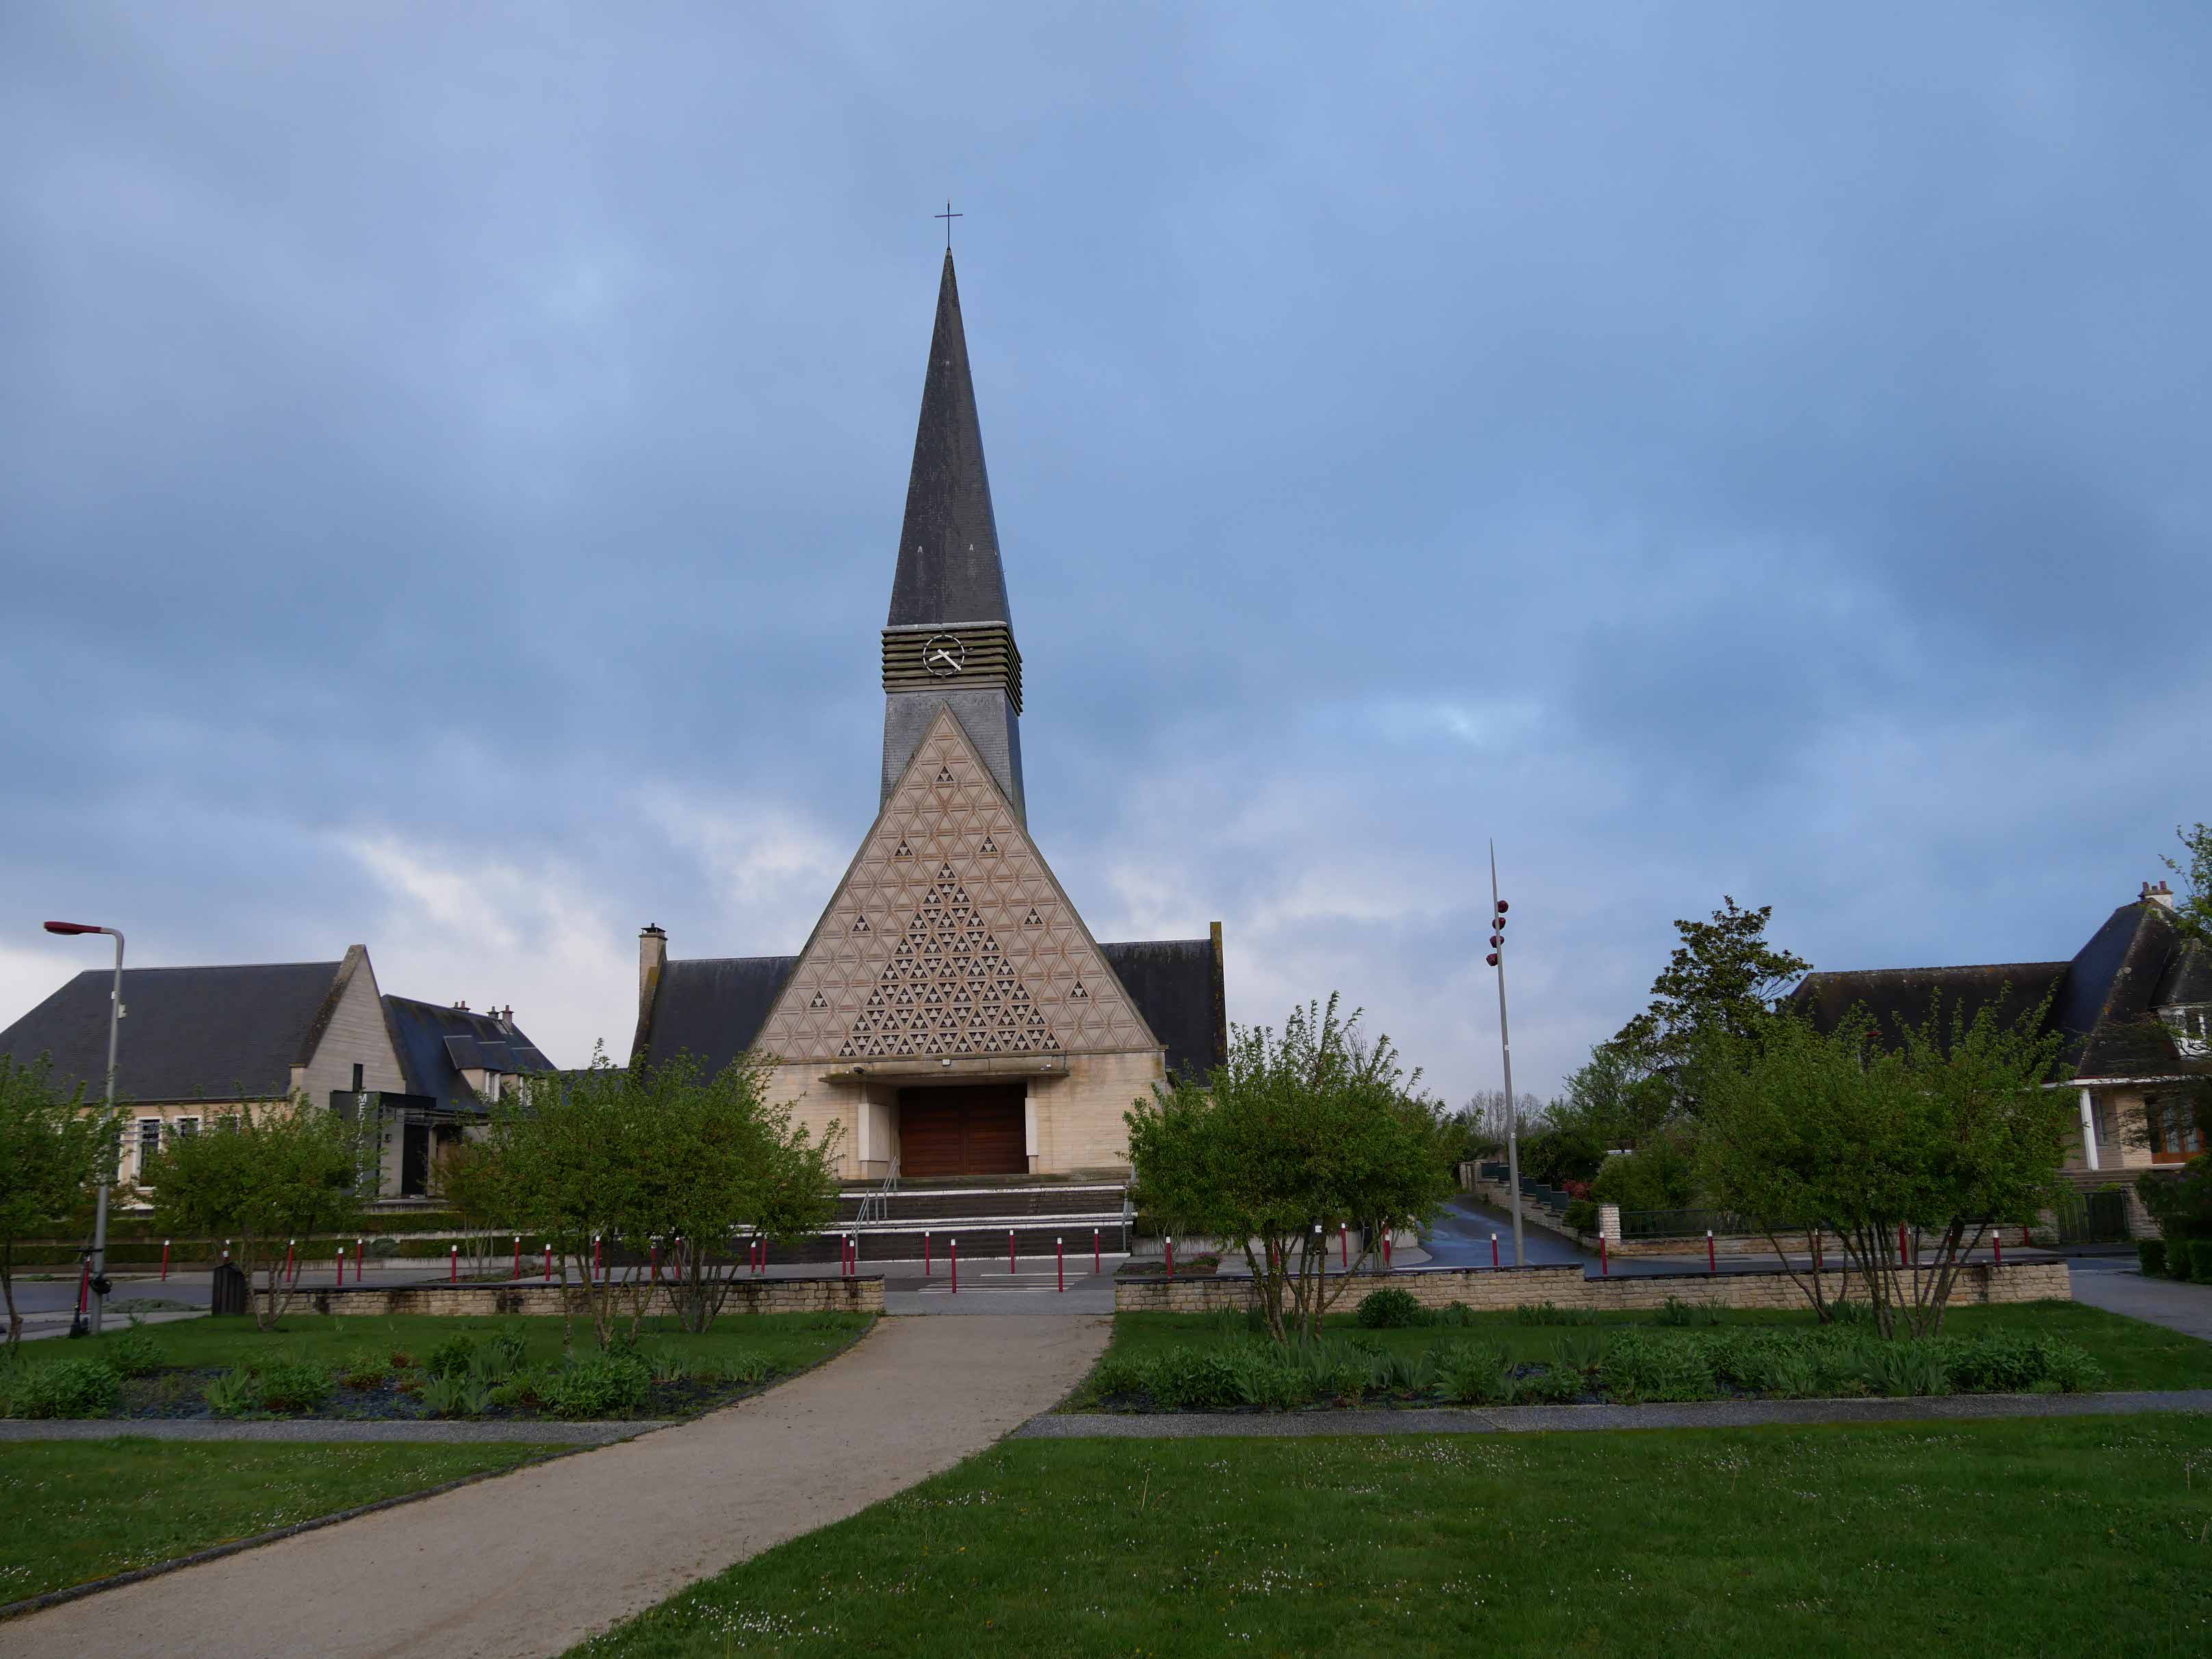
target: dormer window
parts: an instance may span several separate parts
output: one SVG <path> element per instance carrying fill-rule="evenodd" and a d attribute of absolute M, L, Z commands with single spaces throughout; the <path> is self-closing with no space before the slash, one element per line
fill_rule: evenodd
<path fill-rule="evenodd" d="M 2186 1058 L 2212 1058 L 2212 1005 L 2191 1005 L 2161 1009 L 2160 1017 L 2167 1028 L 2179 1053 Z"/>

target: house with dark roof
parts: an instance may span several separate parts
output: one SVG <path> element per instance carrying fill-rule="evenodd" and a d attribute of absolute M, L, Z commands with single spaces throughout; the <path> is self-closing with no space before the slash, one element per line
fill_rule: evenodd
<path fill-rule="evenodd" d="M 2069 1156 L 2066 1170 L 2078 1187 L 2108 1185 L 2115 1175 L 2184 1162 L 2206 1149 L 2185 1094 L 2212 1076 L 2212 953 L 2176 924 L 2172 891 L 2165 882 L 2144 884 L 2137 898 L 2118 908 L 2070 959 L 1957 967 L 1817 972 L 1808 975 L 1786 1000 L 1831 1030 L 1855 1007 L 1864 1006 L 1887 1030 L 1925 1021 L 1939 995 L 1946 1015 L 1963 1004 L 1969 1017 L 1988 1006 L 2009 1021 L 2041 1006 L 2045 1030 L 2061 1034 L 2079 1108 L 2080 1134 Z"/>
<path fill-rule="evenodd" d="M 1097 941 L 1029 832 L 1019 723 L 1024 689 L 985 462 L 953 261 L 944 263 L 887 621 L 879 635 L 884 704 L 878 814 L 806 942 L 797 954 L 670 960 L 664 930 L 648 926 L 641 935 L 639 1015 L 630 1064 L 651 1067 L 684 1057 L 711 1072 L 753 1050 L 775 1063 L 775 1092 L 815 1133 L 839 1133 L 845 1178 L 1127 1175 L 1126 1109 L 1172 1073 L 1201 1075 L 1226 1056 L 1223 935 L 1116 944 Z"/>
<path fill-rule="evenodd" d="M 477 1013 L 381 994 L 365 945 L 353 945 L 339 960 L 312 963 L 125 969 L 115 1093 L 129 1115 L 119 1175 L 129 1183 L 168 1138 L 202 1132 L 250 1105 L 299 1099 L 349 1115 L 365 1112 L 381 1125 L 385 1148 L 379 1192 L 386 1197 L 428 1194 L 437 1147 L 454 1142 L 482 1120 L 482 1099 L 501 1091 L 514 1074 L 552 1069 L 550 1060 L 514 1026 L 511 1010 Z M 96 1101 L 104 1095 L 112 971 L 97 968 L 79 974 L 0 1034 L 0 1053 L 22 1064 L 46 1059 L 59 1084 Z"/>

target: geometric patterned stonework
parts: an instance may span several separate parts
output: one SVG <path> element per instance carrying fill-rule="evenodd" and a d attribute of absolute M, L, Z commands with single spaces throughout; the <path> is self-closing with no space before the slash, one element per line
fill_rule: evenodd
<path fill-rule="evenodd" d="M 758 1048 L 784 1062 L 1094 1054 L 1157 1049 L 1159 1045 L 1012 813 L 1007 800 L 949 708 L 941 708 L 829 906 L 757 1039 Z"/>

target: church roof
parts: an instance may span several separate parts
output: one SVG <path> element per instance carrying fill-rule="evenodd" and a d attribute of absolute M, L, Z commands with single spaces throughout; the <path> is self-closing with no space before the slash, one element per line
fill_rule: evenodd
<path fill-rule="evenodd" d="M 550 1060 L 517 1028 L 495 1016 L 389 994 L 384 999 L 387 1020 L 410 1093 L 457 1109 L 475 1109 L 478 1101 L 462 1073 L 471 1069 L 510 1073 L 539 1073 L 556 1070 Z"/>
<path fill-rule="evenodd" d="M 1219 961 L 1212 939 L 1100 943 L 1097 947 L 1166 1050 L 1167 1068 L 1173 1076 L 1202 1079 L 1214 1066 L 1225 1062 L 1227 1033 L 1220 1002 Z"/>
<path fill-rule="evenodd" d="M 950 249 L 945 254 L 887 626 L 890 628 L 1011 619 L 952 258 Z"/>

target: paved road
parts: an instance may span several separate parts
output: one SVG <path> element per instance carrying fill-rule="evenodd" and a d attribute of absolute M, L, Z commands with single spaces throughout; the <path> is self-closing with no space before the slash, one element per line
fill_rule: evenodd
<path fill-rule="evenodd" d="M 772 1545 L 850 1515 L 960 1461 L 1054 1405 L 1085 1373 L 1107 1341 L 1108 1321 L 1077 1316 L 1025 1319 L 883 1319 L 856 1346 L 786 1386 L 710 1416 L 0 1624 L 0 1656 L 99 1655 L 106 1659 L 526 1659 L 553 1655 Z"/>
<path fill-rule="evenodd" d="M 2212 1285 L 2143 1278 L 2135 1261 L 2119 1257 L 2077 1258 L 2069 1264 L 2075 1300 L 2157 1324 L 2212 1343 Z M 2212 1369 L 2212 1355 L 2208 1355 L 2208 1367 Z"/>

